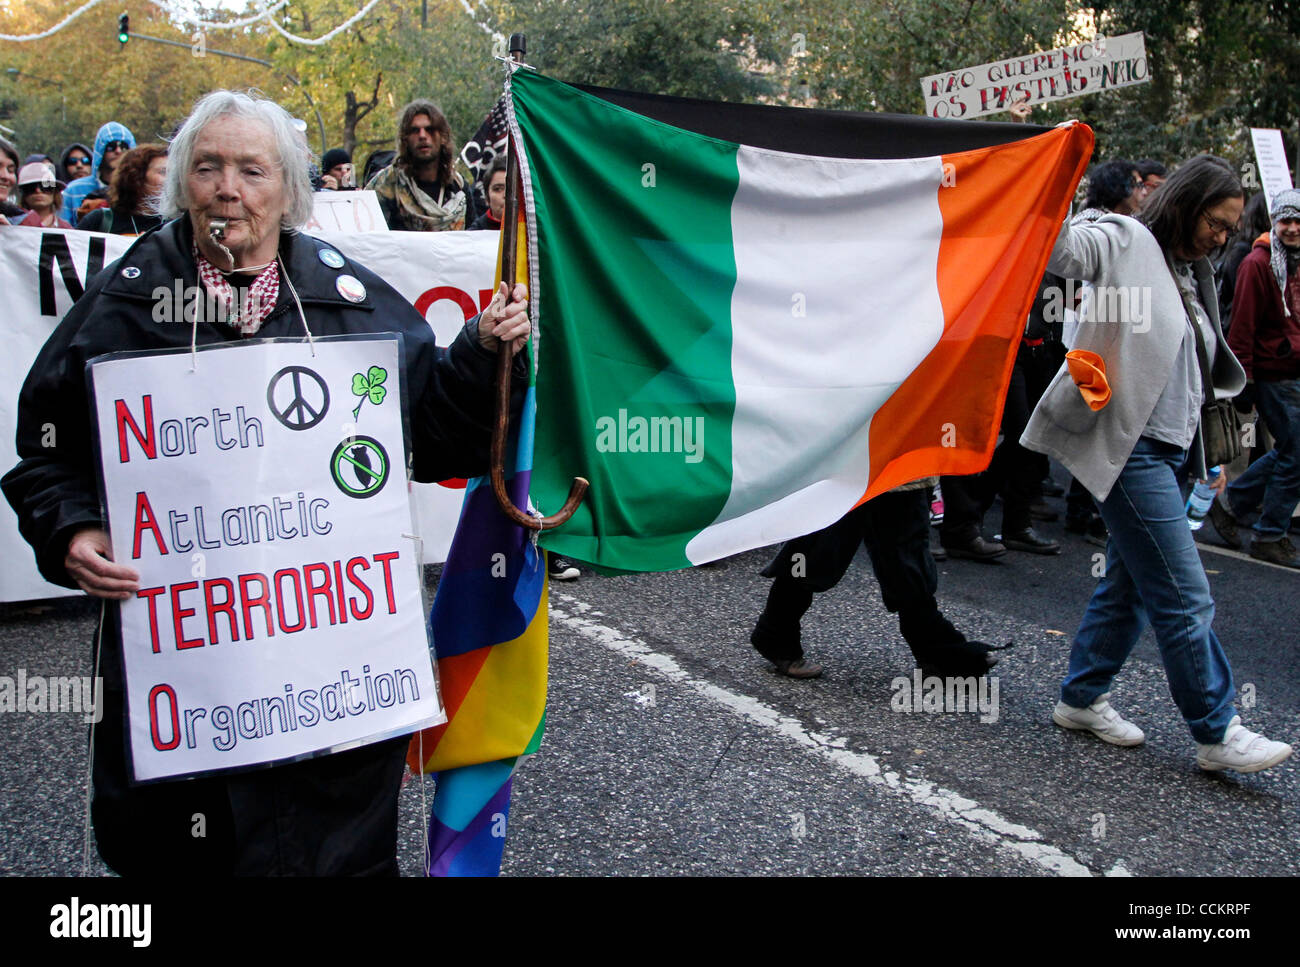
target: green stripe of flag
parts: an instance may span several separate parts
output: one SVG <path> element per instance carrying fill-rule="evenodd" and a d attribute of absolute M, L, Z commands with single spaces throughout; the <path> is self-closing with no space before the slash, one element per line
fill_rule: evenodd
<path fill-rule="evenodd" d="M 586 476 L 592 484 L 587 500 L 566 526 L 545 536 L 546 547 L 583 560 L 634 561 L 638 571 L 690 566 L 684 549 L 704 521 L 716 519 L 731 491 L 731 423 L 736 397 L 731 377 L 731 298 L 736 279 L 730 209 L 737 185 L 737 146 L 655 122 L 526 70 L 511 79 L 515 115 L 522 132 L 537 229 L 540 268 L 536 286 L 541 337 L 537 373 L 537 420 L 531 495 L 544 514 L 559 509 L 574 475 Z"/>

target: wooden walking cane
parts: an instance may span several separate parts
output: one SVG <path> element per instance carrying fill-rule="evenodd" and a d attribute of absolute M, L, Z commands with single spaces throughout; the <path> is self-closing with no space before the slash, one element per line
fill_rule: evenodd
<path fill-rule="evenodd" d="M 491 447 L 490 474 L 494 494 L 503 512 L 513 521 L 521 526 L 537 531 L 555 528 L 567 522 L 581 502 L 589 486 L 588 479 L 575 477 L 566 500 L 558 513 L 545 517 L 534 516 L 516 506 L 507 491 L 505 481 L 505 454 L 509 431 L 512 356 L 509 343 L 501 342 L 498 349 L 496 409 Z M 521 189 L 517 153 L 519 146 L 512 143 L 508 146 L 505 198 L 502 229 L 503 237 L 502 281 L 507 285 L 507 306 L 512 299 L 517 273 L 516 259 L 518 218 Z"/>

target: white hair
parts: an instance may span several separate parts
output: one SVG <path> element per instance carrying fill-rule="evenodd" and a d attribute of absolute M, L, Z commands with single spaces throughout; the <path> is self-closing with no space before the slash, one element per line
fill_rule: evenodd
<path fill-rule="evenodd" d="M 313 209 L 313 195 L 309 172 L 313 157 L 304 137 L 294 126 L 292 116 L 275 102 L 253 91 L 247 92 L 216 90 L 201 97 L 171 143 L 169 164 L 160 202 L 160 209 L 164 218 L 171 219 L 188 211 L 191 201 L 188 191 L 188 180 L 193 163 L 194 147 L 202 130 L 211 122 L 221 118 L 232 117 L 256 121 L 268 129 L 275 143 L 287 204 L 282 220 L 282 228 L 292 231 L 309 220 Z"/>

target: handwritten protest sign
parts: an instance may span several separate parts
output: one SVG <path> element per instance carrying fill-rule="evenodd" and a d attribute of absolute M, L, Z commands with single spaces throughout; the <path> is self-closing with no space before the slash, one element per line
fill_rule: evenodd
<path fill-rule="evenodd" d="M 131 754 L 135 779 L 145 781 L 286 760 L 376 741 L 445 721 L 432 671 L 406 485 L 403 398 L 397 336 L 316 338 L 314 348 L 297 341 L 247 342 L 200 349 L 193 364 L 187 351 L 106 356 L 90 365 L 105 501 L 115 560 L 129 563 L 141 572 L 141 589 L 120 607 Z"/>
<path fill-rule="evenodd" d="M 304 226 L 303 230 L 315 235 L 325 232 L 388 232 L 388 225 L 384 218 L 374 191 L 366 190 L 349 191 L 322 191 L 313 193 L 313 215 Z"/>
<path fill-rule="evenodd" d="M 1270 210 L 1274 198 L 1279 192 L 1293 187 L 1291 174 L 1287 164 L 1281 131 L 1277 129 L 1265 129 L 1251 128 L 1251 135 L 1258 171 L 1258 180 L 1252 177 L 1253 172 L 1246 172 L 1243 177 L 1243 185 L 1248 188 L 1263 187 Z"/>
<path fill-rule="evenodd" d="M 969 119 L 1005 111 L 1019 98 L 1028 93 L 1030 105 L 1066 99 L 1147 82 L 1150 77 L 1142 32 L 1108 38 L 1098 37 L 1095 41 L 928 76 L 921 79 L 926 113 L 935 118 Z"/>

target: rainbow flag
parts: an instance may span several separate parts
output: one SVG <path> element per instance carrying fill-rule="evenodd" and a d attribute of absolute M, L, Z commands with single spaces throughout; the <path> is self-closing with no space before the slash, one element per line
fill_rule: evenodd
<path fill-rule="evenodd" d="M 430 819 L 426 874 L 433 876 L 496 876 L 504 845 L 512 775 L 521 758 L 539 748 L 544 727 L 548 657 L 548 619 L 545 560 L 528 531 L 512 523 L 498 508 L 487 476 L 468 481 L 459 524 L 448 554 L 430 616 L 430 628 L 448 722 L 413 735 L 407 761 L 413 772 L 436 773 L 436 789 Z M 506 451 L 516 453 L 513 470 L 507 469 L 507 488 L 518 507 L 527 507 L 534 446 L 535 388 L 530 386 Z M 519 266 L 526 270 L 525 234 L 521 226 Z"/>

